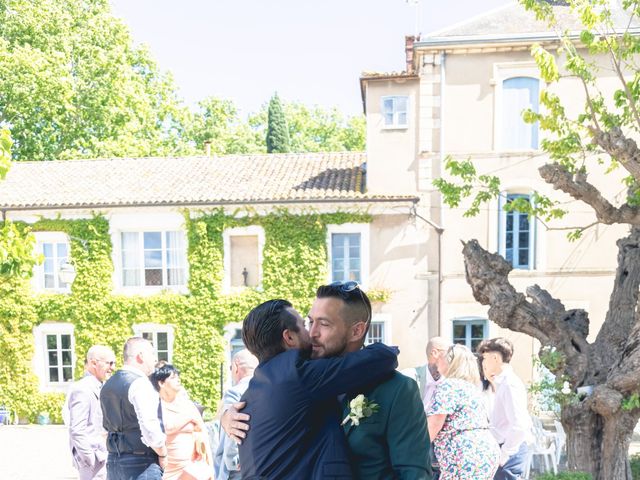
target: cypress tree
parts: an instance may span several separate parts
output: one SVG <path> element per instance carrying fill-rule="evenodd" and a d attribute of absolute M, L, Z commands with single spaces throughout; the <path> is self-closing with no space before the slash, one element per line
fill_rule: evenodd
<path fill-rule="evenodd" d="M 268 124 L 266 137 L 267 153 L 288 153 L 290 150 L 290 141 L 288 127 L 280 99 L 276 92 L 270 101 L 268 111 Z"/>

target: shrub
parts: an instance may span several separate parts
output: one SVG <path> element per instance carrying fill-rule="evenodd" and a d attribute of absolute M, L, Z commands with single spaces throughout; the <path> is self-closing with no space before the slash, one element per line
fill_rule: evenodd
<path fill-rule="evenodd" d="M 590 474 L 582 472 L 561 472 L 557 474 L 547 473 L 535 477 L 536 480 L 590 480 L 593 478 Z"/>

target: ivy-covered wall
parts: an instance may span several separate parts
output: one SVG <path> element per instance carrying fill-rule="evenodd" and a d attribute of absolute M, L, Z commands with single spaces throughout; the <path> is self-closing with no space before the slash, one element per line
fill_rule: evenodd
<path fill-rule="evenodd" d="M 16 411 L 20 417 L 33 421 L 39 412 L 48 411 L 53 421 L 61 421 L 60 412 L 64 398 L 63 394 L 39 393 L 38 380 L 31 367 L 34 350 L 33 328 L 42 322 L 71 322 L 75 329 L 76 378 L 82 377 L 84 356 L 90 346 L 97 343 L 111 346 L 119 357 L 125 340 L 132 335 L 134 324 L 147 322 L 173 325 L 175 336 L 172 361 L 181 371 L 182 382 L 195 400 L 215 410 L 219 395 L 219 367 L 223 359 L 222 327 L 231 322 L 240 322 L 252 307 L 265 300 L 278 297 L 288 299 L 302 312 L 309 310 L 316 287 L 325 282 L 327 273 L 327 224 L 369 223 L 370 215 L 346 213 L 294 215 L 282 209 L 261 217 L 247 211 L 245 216 L 229 216 L 220 209 L 212 212 L 184 212 L 188 239 L 189 295 L 183 295 L 167 292 L 150 297 L 113 295 L 111 244 L 108 220 L 100 215 L 83 220 L 45 219 L 22 229 L 24 236 L 29 231 L 64 231 L 70 236 L 71 254 L 78 272 L 70 294 L 34 294 L 28 279 L 0 279 L 0 404 Z M 260 224 L 265 232 L 262 291 L 247 289 L 240 293 L 226 295 L 222 293 L 223 267 L 223 231 L 228 228 Z"/>

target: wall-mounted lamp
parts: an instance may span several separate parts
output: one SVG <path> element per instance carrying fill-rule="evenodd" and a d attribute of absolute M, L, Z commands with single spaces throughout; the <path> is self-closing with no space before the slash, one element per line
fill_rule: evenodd
<path fill-rule="evenodd" d="M 61 283 L 71 285 L 75 279 L 77 273 L 75 268 L 73 264 L 66 261 L 60 264 L 58 272 L 58 277 Z"/>

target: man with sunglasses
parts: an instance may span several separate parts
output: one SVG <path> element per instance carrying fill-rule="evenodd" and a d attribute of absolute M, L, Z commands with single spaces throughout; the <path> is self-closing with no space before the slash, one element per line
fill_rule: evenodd
<path fill-rule="evenodd" d="M 411 379 L 395 371 L 381 382 L 374 382 L 338 397 L 342 405 L 341 418 L 347 420 L 342 426 L 349 449 L 349 459 L 356 479 L 367 480 L 401 479 L 406 480 L 428 480 L 432 479 L 429 455 L 430 444 L 426 426 L 426 419 L 417 384 Z M 311 357 L 317 359 L 338 357 L 362 349 L 371 320 L 371 302 L 356 282 L 335 282 L 318 288 L 315 300 L 308 316 L 312 352 Z M 244 405 L 240 403 L 225 413 L 222 419 L 223 428 L 232 437 L 240 441 L 246 437 L 249 417 L 236 410 Z M 378 406 L 371 415 L 359 419 L 357 424 L 347 418 L 351 412 L 350 401 L 361 393 L 368 404 Z"/>
<path fill-rule="evenodd" d="M 99 398 L 100 390 L 103 384 L 113 371 L 115 364 L 115 354 L 108 346 L 94 345 L 87 352 L 85 363 L 85 376 L 73 384 L 68 392 L 66 404 L 68 419 L 70 446 L 73 458 L 74 464 L 78 471 L 80 480 L 99 479 L 106 479 L 106 461 L 107 457 L 106 440 L 106 432 L 103 427 L 103 418 Z"/>

